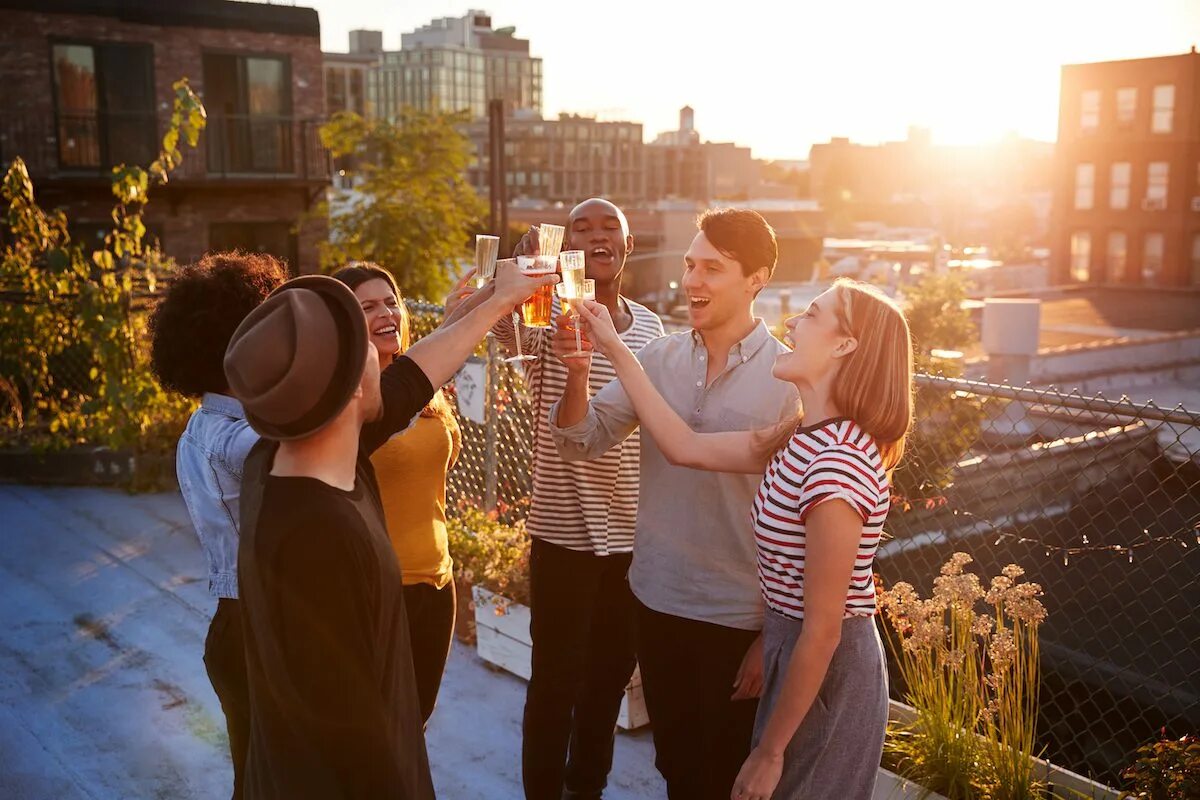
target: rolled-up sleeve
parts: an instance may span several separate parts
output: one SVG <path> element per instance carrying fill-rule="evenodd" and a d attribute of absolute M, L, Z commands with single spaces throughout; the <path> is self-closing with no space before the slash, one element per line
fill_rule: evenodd
<path fill-rule="evenodd" d="M 638 426 L 638 418 L 630 401 L 619 381 L 615 379 L 603 387 L 590 401 L 588 411 L 584 418 L 574 425 L 565 428 L 558 425 L 557 420 L 561 399 L 552 406 L 549 413 L 548 425 L 560 456 L 567 461 L 591 460 L 600 456 L 630 436 Z"/>

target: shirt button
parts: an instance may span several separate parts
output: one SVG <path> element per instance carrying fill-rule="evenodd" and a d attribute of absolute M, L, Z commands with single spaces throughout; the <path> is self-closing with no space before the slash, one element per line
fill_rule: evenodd
<path fill-rule="evenodd" d="M 704 355 L 700 355 L 699 358 L 699 360 L 703 362 L 703 360 L 704 362 L 706 357 Z"/>
<path fill-rule="evenodd" d="M 697 381 L 696 385 L 697 387 L 701 387 L 703 386 L 703 382 L 701 381 Z"/>

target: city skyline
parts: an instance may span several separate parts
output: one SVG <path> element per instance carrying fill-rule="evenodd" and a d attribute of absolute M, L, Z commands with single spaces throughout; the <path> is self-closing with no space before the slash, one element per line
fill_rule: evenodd
<path fill-rule="evenodd" d="M 496 28 L 513 26 L 545 64 L 545 116 L 566 112 L 642 122 L 647 140 L 677 126 L 678 109 L 685 104 L 696 108 L 696 126 L 708 141 L 733 141 L 752 148 L 757 158 L 806 159 L 811 145 L 841 135 L 866 144 L 903 139 L 909 126 L 929 128 L 938 143 L 970 144 L 997 141 L 1009 133 L 1050 142 L 1056 139 L 1060 69 L 1064 64 L 1179 54 L 1200 42 L 1200 3 L 1195 0 L 1150 0 L 1131 17 L 1127 3 L 1069 1 L 1050 4 L 1022 0 L 987 9 L 934 0 L 899 6 L 877 2 L 821 7 L 746 0 L 738 17 L 707 25 L 701 20 L 679 20 L 675 8 L 612 0 L 605 11 L 574 24 L 546 0 L 499 0 L 464 3 L 424 0 L 387 9 L 377 0 L 297 0 L 319 11 L 324 51 L 345 51 L 349 29 L 383 29 L 385 50 L 399 49 L 400 35 L 438 17 L 463 15 L 472 7 L 489 12 Z M 671 48 L 657 30 L 680 29 L 687 27 Z M 853 39 L 818 32 L 855 29 Z M 590 65 L 609 59 L 601 70 Z M 877 22 L 863 29 L 866 18 Z"/>

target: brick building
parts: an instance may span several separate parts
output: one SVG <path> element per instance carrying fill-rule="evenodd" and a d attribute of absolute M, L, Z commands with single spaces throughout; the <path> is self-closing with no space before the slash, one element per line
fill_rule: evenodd
<path fill-rule="evenodd" d="M 326 233 L 321 222 L 298 224 L 329 183 L 329 161 L 318 140 L 317 127 L 326 113 L 318 16 L 313 9 L 215 0 L 170 3 L 153 0 L 0 0 L 0 159 L 6 164 L 19 155 L 26 161 L 42 206 L 64 208 L 77 237 L 102 237 L 111 222 L 110 169 L 118 163 L 147 165 L 153 158 L 171 111 L 172 83 L 185 75 L 206 106 L 209 122 L 196 149 L 183 148 L 184 160 L 167 185 L 153 189 L 145 218 L 150 233 L 159 238 L 166 253 L 185 262 L 208 250 L 238 247 L 285 257 L 296 272 L 317 269 L 316 243 Z"/>
<path fill-rule="evenodd" d="M 1200 286 L 1200 54 L 1193 52 L 1174 56 L 1067 66 L 1062 69 L 1058 144 L 1054 178 L 1053 274 L 1056 282 L 1104 283 L 1170 286 Z"/>

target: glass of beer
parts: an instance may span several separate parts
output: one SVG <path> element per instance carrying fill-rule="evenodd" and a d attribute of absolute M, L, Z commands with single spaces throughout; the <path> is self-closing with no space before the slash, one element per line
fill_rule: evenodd
<path fill-rule="evenodd" d="M 552 309 L 554 293 L 553 285 L 547 285 L 539 288 L 531 297 L 522 304 L 521 309 L 524 324 L 528 327 L 549 328 L 552 323 Z M 551 257 L 538 255 L 533 257 L 527 256 L 518 256 L 517 263 L 522 272 L 529 276 L 542 276 L 552 274 L 557 270 L 557 256 Z"/>
<path fill-rule="evenodd" d="M 500 241 L 499 237 L 488 235 L 476 235 L 475 261 L 476 273 L 475 279 L 476 289 L 483 289 L 495 276 L 496 265 Z"/>
<path fill-rule="evenodd" d="M 572 324 L 574 328 L 575 336 L 576 350 L 563 356 L 565 358 L 574 358 L 588 356 L 588 352 L 583 350 L 579 317 L 580 313 L 579 308 L 583 301 L 595 301 L 595 281 L 591 279 L 585 279 L 576 284 L 570 284 L 565 281 L 557 285 L 564 307 L 564 313 L 574 318 Z"/>

